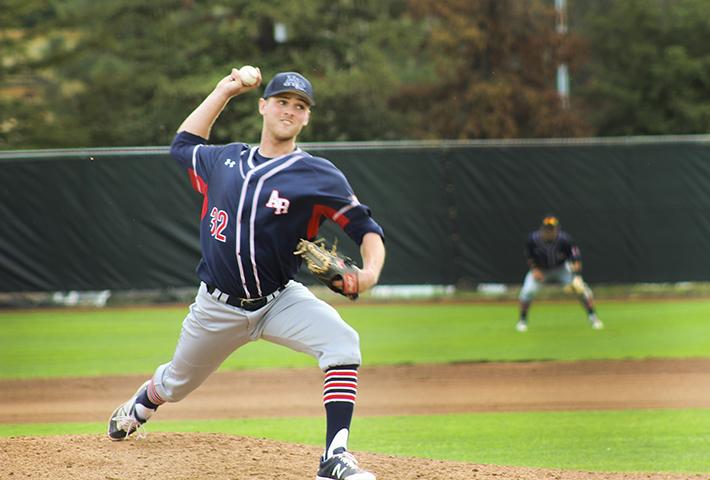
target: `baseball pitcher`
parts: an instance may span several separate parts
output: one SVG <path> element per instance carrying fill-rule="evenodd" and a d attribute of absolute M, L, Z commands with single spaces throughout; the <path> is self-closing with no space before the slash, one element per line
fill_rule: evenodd
<path fill-rule="evenodd" d="M 525 248 L 529 270 L 525 277 L 519 298 L 520 302 L 520 316 L 515 328 L 520 332 L 525 332 L 528 328 L 528 310 L 535 296 L 545 283 L 558 283 L 563 285 L 566 292 L 573 293 L 578 296 L 587 313 L 590 325 L 595 329 L 603 329 L 603 324 L 595 313 L 592 291 L 581 276 L 582 263 L 580 250 L 574 243 L 570 235 L 560 229 L 559 219 L 554 215 L 547 215 L 542 220 L 540 228 L 530 233 Z"/>
<path fill-rule="evenodd" d="M 326 441 L 316 478 L 320 480 L 375 480 L 375 475 L 362 469 L 346 448 L 356 397 L 361 356 L 358 333 L 343 320 L 334 308 L 315 297 L 307 288 L 293 279 L 303 259 L 327 286 L 353 299 L 377 283 L 385 258 L 382 228 L 371 218 L 370 209 L 359 202 L 343 173 L 325 158 L 315 157 L 297 147 L 296 138 L 309 121 L 316 99 L 310 81 L 297 72 L 280 72 L 271 79 L 257 103 L 262 120 L 261 142 L 253 146 L 238 142 L 222 146 L 207 145 L 212 125 L 230 100 L 260 86 L 262 74 L 257 68 L 255 80 L 234 68 L 181 124 L 171 146 L 171 154 L 186 172 L 194 189 L 204 197 L 199 221 L 201 254 L 196 273 L 201 282 L 195 300 L 186 315 L 172 360 L 158 367 L 153 376 L 111 414 L 108 424 L 108 436 L 113 440 L 124 440 L 148 420 L 164 402 L 178 402 L 200 385 L 230 354 L 248 342 L 264 339 L 313 356 L 324 373 L 323 401 L 326 417 Z M 320 225 L 327 219 L 337 223 L 360 248 L 363 268 L 339 259 L 337 253 L 314 244 Z M 288 404 L 283 405 L 284 415 L 288 416 Z"/>

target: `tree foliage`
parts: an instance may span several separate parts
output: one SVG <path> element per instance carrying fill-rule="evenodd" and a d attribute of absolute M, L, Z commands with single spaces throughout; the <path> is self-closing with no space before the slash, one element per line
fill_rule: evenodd
<path fill-rule="evenodd" d="M 710 4 L 705 0 L 570 0 L 570 33 L 556 33 L 552 0 L 266 0 L 114 0 L 105 3 L 88 0 L 5 0 L 0 12 L 0 148 L 30 148 L 167 144 L 181 121 L 232 67 L 250 63 L 260 67 L 267 80 L 278 71 L 299 70 L 313 81 L 318 103 L 301 141 L 530 137 L 706 132 L 710 123 Z M 261 125 L 256 92 L 232 102 L 213 130 L 212 142 L 257 141 Z M 561 63 L 568 65 L 572 76 L 571 108 L 563 108 L 555 89 L 556 68 Z M 286 40 L 274 36 L 275 25 L 285 26 Z"/>
<path fill-rule="evenodd" d="M 590 44 L 591 58 L 586 74 L 588 81 L 581 93 L 588 104 L 590 117 L 601 135 L 631 135 L 707 133 L 710 129 L 710 14 L 710 3 L 706 0 L 625 0 L 592 4 L 581 27 Z"/>
<path fill-rule="evenodd" d="M 556 68 L 561 63 L 567 63 L 574 72 L 582 56 L 569 54 L 572 50 L 580 51 L 583 45 L 575 36 L 555 33 L 555 11 L 549 3 L 541 0 L 481 0 L 474 2 L 463 0 L 411 0 L 413 11 L 430 29 L 424 47 L 431 62 L 432 75 L 423 82 L 408 87 L 398 99 L 398 106 L 407 111 L 418 111 L 416 136 L 435 138 L 488 138 L 572 136 L 588 133 L 589 129 L 576 109 L 565 110 L 555 89 Z"/>
<path fill-rule="evenodd" d="M 9 147 L 143 145 L 168 143 L 176 127 L 231 67 L 250 63 L 260 67 L 266 80 L 278 71 L 298 70 L 312 79 L 318 100 L 311 125 L 304 132 L 302 140 L 356 140 L 400 137 L 398 115 L 387 108 L 386 98 L 397 88 L 401 63 L 390 58 L 403 58 L 408 38 L 418 34 L 406 17 L 406 2 L 393 0 L 314 0 L 307 2 L 238 0 L 215 2 L 180 0 L 115 0 L 107 3 L 88 0 L 56 0 L 48 7 L 39 1 L 28 7 L 18 0 L 16 16 L 42 15 L 45 19 L 36 29 L 28 28 L 23 32 L 25 45 L 35 39 L 42 44 L 42 56 L 32 62 L 15 54 L 18 63 L 0 78 L 4 86 L 12 76 L 23 74 L 37 82 L 32 91 L 34 106 L 26 97 L 0 103 L 1 108 L 12 121 L 0 139 Z M 212 141 L 257 140 L 261 125 L 255 93 L 232 102 L 213 132 Z M 285 24 L 289 39 L 279 44 L 273 37 L 275 23 Z"/>

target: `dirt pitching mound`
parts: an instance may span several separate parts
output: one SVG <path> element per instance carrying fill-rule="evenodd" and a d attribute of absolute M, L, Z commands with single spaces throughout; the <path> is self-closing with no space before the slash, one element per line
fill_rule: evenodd
<path fill-rule="evenodd" d="M 650 360 L 502 363 L 486 363 L 366 367 L 361 370 L 358 392 L 357 416 L 429 414 L 496 411 L 543 411 L 646 408 L 710 408 L 710 359 L 655 359 Z M 317 368 L 236 371 L 215 373 L 185 400 L 161 408 L 155 420 L 249 418 L 284 416 L 284 405 L 288 405 L 288 416 L 322 416 L 322 374 Z M 0 423 L 76 422 L 105 421 L 118 404 L 128 398 L 150 375 L 133 376 L 7 380 L 0 380 Z"/>
<path fill-rule="evenodd" d="M 537 411 L 640 408 L 710 408 L 710 359 L 670 360 L 503 363 L 383 367 L 363 368 L 357 415 L 378 415 L 494 411 Z M 0 438 L 0 479 L 103 480 L 247 480 L 314 480 L 320 448 L 218 434 L 152 433 L 146 439 L 112 442 L 102 435 Z M 215 374 L 186 400 L 161 408 L 155 420 L 283 416 L 283 404 L 289 405 L 291 416 L 322 416 L 321 392 L 323 375 L 316 368 L 228 372 Z M 110 412 L 148 377 L 139 376 L 56 379 L 0 380 L 0 423 L 106 421 Z M 709 476 L 677 475 L 665 473 L 595 473 L 487 465 L 365 454 L 357 455 L 363 465 L 377 474 L 380 480 L 436 480 L 519 479 L 572 480 L 583 479 L 636 480 L 705 479 Z"/>
<path fill-rule="evenodd" d="M 0 439 L 0 479 L 103 480 L 130 480 L 138 478 L 168 480 L 256 480 L 265 479 L 296 480 L 311 479 L 315 477 L 317 459 L 322 451 L 316 447 L 290 444 L 274 441 L 217 434 L 151 433 L 147 438 L 114 443 L 102 435 L 85 435 L 42 437 L 16 437 Z M 358 457 L 362 465 L 376 473 L 381 480 L 468 480 L 489 479 L 622 480 L 664 480 L 702 477 L 685 475 L 634 473 L 598 473 L 496 466 L 360 453 Z"/>

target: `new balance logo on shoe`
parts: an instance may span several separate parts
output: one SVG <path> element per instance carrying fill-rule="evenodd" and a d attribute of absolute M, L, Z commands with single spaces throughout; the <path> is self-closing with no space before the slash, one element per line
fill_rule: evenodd
<path fill-rule="evenodd" d="M 335 450 L 333 455 L 329 459 L 321 461 L 321 464 L 315 480 L 376 480 L 375 475 L 359 467 L 357 461 L 354 456 L 341 447 Z"/>
<path fill-rule="evenodd" d="M 333 469 L 332 472 L 332 476 L 333 478 L 342 479 L 344 475 L 346 472 L 346 466 L 340 464 L 336 464 Z"/>

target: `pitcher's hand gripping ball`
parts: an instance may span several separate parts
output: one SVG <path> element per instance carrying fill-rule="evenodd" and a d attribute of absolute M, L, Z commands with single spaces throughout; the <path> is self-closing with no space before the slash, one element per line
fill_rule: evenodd
<path fill-rule="evenodd" d="M 294 254 L 301 256 L 311 274 L 333 291 L 354 300 L 358 298 L 359 283 L 358 278 L 358 271 L 351 259 L 337 254 L 335 244 L 331 250 L 327 248 L 324 238 L 313 242 L 301 239 Z M 342 287 L 335 286 L 335 281 L 341 281 Z"/>
<path fill-rule="evenodd" d="M 254 67 L 250 65 L 244 65 L 239 70 L 239 74 L 241 81 L 244 86 L 250 86 L 255 85 L 258 80 L 259 76 L 258 70 Z"/>

